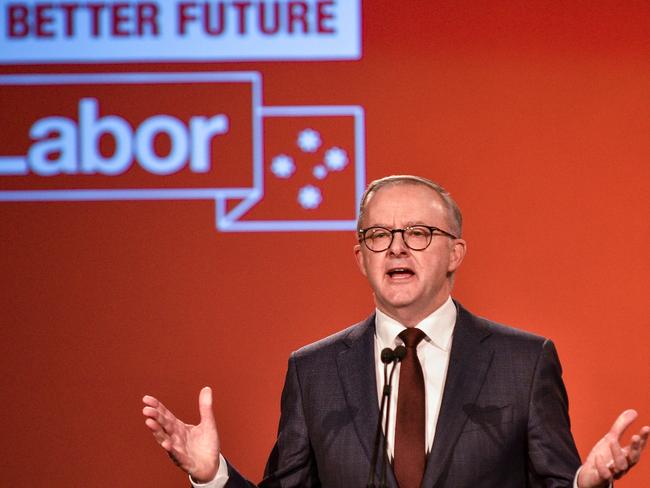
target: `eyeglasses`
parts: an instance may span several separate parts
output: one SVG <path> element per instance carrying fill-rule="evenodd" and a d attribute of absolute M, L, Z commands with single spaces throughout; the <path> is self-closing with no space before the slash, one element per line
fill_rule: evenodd
<path fill-rule="evenodd" d="M 446 236 L 453 239 L 458 239 L 454 235 L 437 227 L 422 225 L 416 225 L 412 226 L 408 226 L 402 229 L 390 229 L 383 227 L 375 226 L 364 229 L 360 229 L 358 232 L 359 243 L 363 241 L 365 245 L 370 251 L 377 252 L 381 252 L 390 248 L 396 233 L 401 233 L 405 245 L 412 250 L 421 251 L 427 248 L 430 244 L 434 235 Z"/>

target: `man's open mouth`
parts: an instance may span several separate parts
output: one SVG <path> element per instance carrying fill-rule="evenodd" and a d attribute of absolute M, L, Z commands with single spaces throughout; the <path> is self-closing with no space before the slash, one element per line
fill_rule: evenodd
<path fill-rule="evenodd" d="M 405 267 L 396 267 L 388 270 L 387 273 L 391 278 L 407 278 L 414 275 L 414 271 L 409 268 Z"/>

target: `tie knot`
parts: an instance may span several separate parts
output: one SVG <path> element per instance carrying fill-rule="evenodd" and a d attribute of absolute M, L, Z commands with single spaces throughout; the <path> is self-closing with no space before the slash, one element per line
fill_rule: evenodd
<path fill-rule="evenodd" d="M 413 328 L 408 328 L 400 333 L 399 336 L 403 341 L 407 348 L 412 348 L 416 347 L 422 341 L 426 335 L 421 329 Z"/>

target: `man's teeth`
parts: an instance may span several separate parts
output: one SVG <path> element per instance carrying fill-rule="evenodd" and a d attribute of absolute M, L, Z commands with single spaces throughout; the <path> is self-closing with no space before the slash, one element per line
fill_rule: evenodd
<path fill-rule="evenodd" d="M 398 274 L 413 274 L 413 273 L 410 269 L 404 268 L 397 268 L 389 270 L 388 274 L 391 276 Z"/>

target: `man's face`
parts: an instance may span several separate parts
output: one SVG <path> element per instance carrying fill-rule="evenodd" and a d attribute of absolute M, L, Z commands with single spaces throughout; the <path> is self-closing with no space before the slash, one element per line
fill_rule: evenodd
<path fill-rule="evenodd" d="M 414 251 L 406 246 L 401 233 L 396 233 L 390 247 L 384 252 L 372 252 L 362 243 L 355 246 L 354 250 L 361 272 L 368 280 L 373 291 L 377 308 L 407 326 L 413 326 L 442 305 L 450 294 L 452 285 L 450 276 L 460 265 L 465 253 L 465 242 L 461 239 L 454 239 L 435 233 L 429 246 L 421 251 Z M 439 195 L 432 189 L 422 185 L 405 183 L 386 186 L 374 193 L 368 202 L 362 224 L 363 228 L 378 226 L 394 229 L 419 224 L 436 227 L 452 233 L 444 203 Z"/>

